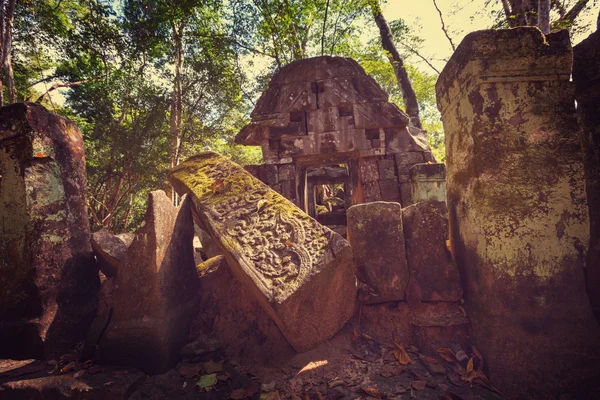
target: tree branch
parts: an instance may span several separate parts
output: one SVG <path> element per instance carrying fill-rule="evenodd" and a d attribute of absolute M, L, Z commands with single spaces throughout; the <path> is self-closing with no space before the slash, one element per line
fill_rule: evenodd
<path fill-rule="evenodd" d="M 453 51 L 455 51 L 456 47 L 453 42 L 448 32 L 444 22 L 443 15 L 440 9 L 437 4 L 436 0 L 432 0 L 435 7 L 438 12 L 442 26 L 441 27 L 450 44 Z"/>
<path fill-rule="evenodd" d="M 77 86 L 78 85 L 85 83 L 96 81 L 103 78 L 105 76 L 103 75 L 97 77 L 80 81 L 73 82 L 67 83 L 56 83 L 54 84 L 34 102 L 37 103 L 41 103 L 41 101 L 53 91 L 60 88 Z"/>

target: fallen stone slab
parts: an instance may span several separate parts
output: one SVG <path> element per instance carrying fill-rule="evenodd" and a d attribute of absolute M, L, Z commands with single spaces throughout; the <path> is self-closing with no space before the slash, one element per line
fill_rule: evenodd
<path fill-rule="evenodd" d="M 370 297 L 366 302 L 373 303 L 392 301 L 400 301 L 405 299 L 405 291 L 409 278 L 409 273 L 405 250 L 405 241 L 402 220 L 402 209 L 399 203 L 379 201 L 351 206 L 347 211 L 347 225 L 348 239 L 352 249 L 358 277 L 377 292 L 377 296 Z"/>
<path fill-rule="evenodd" d="M 128 247 L 134 239 L 128 240 L 128 244 L 120 237 L 111 233 L 106 229 L 102 229 L 92 234 L 91 244 L 97 259 L 100 270 L 108 277 L 112 277 L 116 275 L 119 268 L 124 259 Z"/>
<path fill-rule="evenodd" d="M 51 356 L 75 345 L 83 336 L 95 313 L 99 280 L 97 267 L 90 244 L 90 231 L 85 196 L 87 182 L 83 141 L 80 131 L 73 122 L 51 113 L 41 106 L 33 103 L 17 103 L 0 108 L 0 352 L 0 357 L 21 358 Z"/>
<path fill-rule="evenodd" d="M 448 233 L 448 221 L 446 204 L 442 201 L 430 200 L 417 203 L 402 209 L 402 218 L 404 226 L 407 259 L 411 278 L 414 284 L 419 286 L 422 301 L 457 301 L 461 299 L 463 292 L 459 271 L 446 244 Z"/>
<path fill-rule="evenodd" d="M 209 152 L 191 158 L 172 170 L 169 175 L 169 180 L 179 194 L 191 193 L 194 204 L 194 214 L 198 224 L 210 234 L 222 250 L 235 276 L 247 288 L 276 323 L 290 344 L 298 351 L 305 351 L 330 338 L 350 319 L 356 308 L 356 280 L 353 269 L 351 249 L 346 240 L 308 216 L 288 200 L 255 178 L 241 167 L 222 156 Z"/>
<path fill-rule="evenodd" d="M 182 199 L 181 207 L 175 207 L 163 191 L 150 192 L 148 200 L 148 208 L 141 227 L 127 252 L 123 266 L 116 277 L 113 293 L 113 311 L 110 323 L 98 347 L 95 358 L 103 362 L 137 367 L 147 373 L 160 373 L 166 371 L 176 363 L 180 348 L 187 343 L 187 337 L 190 322 L 196 312 L 198 301 L 198 280 L 193 254 L 193 241 L 194 231 L 189 198 Z"/>

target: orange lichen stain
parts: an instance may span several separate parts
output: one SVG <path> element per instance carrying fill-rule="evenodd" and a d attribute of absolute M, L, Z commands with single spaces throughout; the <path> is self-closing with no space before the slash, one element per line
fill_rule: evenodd
<path fill-rule="evenodd" d="M 34 156 L 34 158 L 44 158 L 48 156 L 45 153 L 41 152 L 36 152 Z"/>

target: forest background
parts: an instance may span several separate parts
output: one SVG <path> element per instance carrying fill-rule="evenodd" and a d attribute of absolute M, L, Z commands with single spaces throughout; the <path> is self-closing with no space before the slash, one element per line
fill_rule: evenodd
<path fill-rule="evenodd" d="M 261 149 L 234 145 L 233 138 L 246 123 L 258 97 L 278 69 L 294 60 L 323 55 L 352 57 L 390 94 L 390 99 L 404 109 L 428 131 L 430 144 L 438 162 L 445 159 L 443 130 L 435 100 L 435 80 L 457 45 L 466 34 L 474 30 L 532 25 L 546 32 L 566 28 L 570 30 L 574 44 L 588 36 L 600 23 L 597 0 L 430 0 L 417 3 L 405 0 L 154 0 L 0 0 L 0 101 L 2 105 L 23 101 L 34 101 L 76 122 L 82 131 L 86 147 L 90 219 L 95 230 L 103 226 L 116 233 L 136 230 L 143 215 L 148 191 L 160 189 L 170 192 L 165 176 L 170 167 L 194 153 L 213 149 L 242 164 L 261 164 Z"/>

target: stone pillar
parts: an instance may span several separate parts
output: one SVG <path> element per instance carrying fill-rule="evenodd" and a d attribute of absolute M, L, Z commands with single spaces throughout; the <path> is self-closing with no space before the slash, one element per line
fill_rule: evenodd
<path fill-rule="evenodd" d="M 368 303 L 375 303 L 405 300 L 405 289 L 408 283 L 409 275 L 408 265 L 405 252 L 405 241 L 402 222 L 402 211 L 399 203 L 378 201 L 364 204 L 354 205 L 347 210 L 347 224 L 348 240 L 351 246 L 358 277 L 377 292 L 377 295 L 369 298 Z"/>
<path fill-rule="evenodd" d="M 429 200 L 446 201 L 446 171 L 445 164 L 441 163 L 437 163 L 435 164 L 417 164 L 410 168 L 411 193 L 412 201 L 416 203 Z"/>
<path fill-rule="evenodd" d="M 113 310 L 112 317 L 96 353 L 96 359 L 113 364 L 134 366 L 149 374 L 164 373 L 177 362 L 180 348 L 187 343 L 190 323 L 197 310 L 199 298 L 199 282 L 194 261 L 193 250 L 194 227 L 191 209 L 191 200 L 188 196 L 182 200 L 180 207 L 174 207 L 164 191 L 154 191 L 148 195 L 148 207 L 143 222 L 125 256 L 125 260 L 116 277 L 113 293 Z"/>
<path fill-rule="evenodd" d="M 95 313 L 99 280 L 97 267 L 94 260 L 90 243 L 90 231 L 85 200 L 86 179 L 84 150 L 82 136 L 74 123 L 47 111 L 44 107 L 31 103 L 18 103 L 0 108 L 0 358 L 19 358 L 53 356 L 67 350 L 83 339 L 85 332 Z"/>
<path fill-rule="evenodd" d="M 600 31 L 597 31 L 579 44 L 574 47 L 574 62 L 573 79 L 575 83 L 575 93 L 582 130 L 582 143 L 584 151 L 584 165 L 586 176 L 586 187 L 590 218 L 590 245 L 586 268 L 587 288 L 596 316 L 600 321 L 600 111 Z"/>
<path fill-rule="evenodd" d="M 452 251 L 461 272 L 476 345 L 484 356 L 491 381 L 510 396 L 557 398 L 584 366 L 582 358 L 593 356 L 600 333 L 585 292 L 584 281 L 584 264 L 589 238 L 589 223 L 583 175 L 583 167 L 572 85 L 570 81 L 572 52 L 567 31 L 562 31 L 544 37 L 537 28 L 518 28 L 509 30 L 473 32 L 465 38 L 444 69 L 437 82 L 437 99 L 446 135 L 448 202 Z"/>

